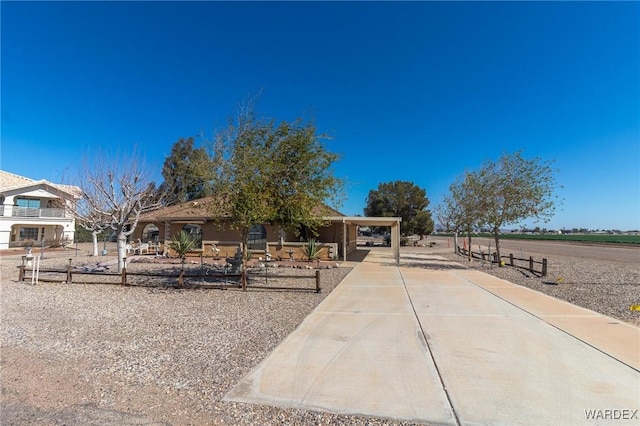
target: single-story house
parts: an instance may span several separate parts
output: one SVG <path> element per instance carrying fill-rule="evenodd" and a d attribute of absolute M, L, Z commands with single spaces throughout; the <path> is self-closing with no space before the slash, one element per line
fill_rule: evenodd
<path fill-rule="evenodd" d="M 206 257 L 232 257 L 241 246 L 239 231 L 235 230 L 227 218 L 213 219 L 215 198 L 209 197 L 170 206 L 141 215 L 137 226 L 130 240 L 148 244 L 151 249 L 170 255 L 166 242 L 184 230 L 199 242 L 196 252 Z M 316 239 L 324 249 L 321 254 L 321 260 L 347 259 L 347 255 L 357 250 L 357 230 L 359 225 L 372 226 L 391 226 L 392 244 L 397 261 L 399 258 L 399 230 L 400 218 L 381 218 L 349 217 L 326 206 L 315 208 L 317 215 L 327 220 L 327 225 L 316 230 L 317 234 Z M 257 224 L 251 227 L 247 249 L 257 256 L 268 256 L 274 259 L 304 259 L 303 248 L 307 239 L 313 235 L 303 230 L 302 236 L 297 236 L 277 225 L 267 224 Z"/>
<path fill-rule="evenodd" d="M 80 188 L 74 186 L 57 184 L 44 180 L 35 180 L 0 170 L 0 249 L 5 249 L 10 247 L 31 245 L 36 247 L 73 241 L 75 232 L 75 219 L 69 210 L 79 198 L 81 193 Z"/>

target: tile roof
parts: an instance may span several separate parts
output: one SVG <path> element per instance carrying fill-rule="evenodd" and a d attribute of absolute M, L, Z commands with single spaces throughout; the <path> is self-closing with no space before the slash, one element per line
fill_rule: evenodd
<path fill-rule="evenodd" d="M 149 221 L 171 219 L 204 219 L 211 218 L 216 212 L 222 210 L 213 203 L 221 202 L 212 196 L 199 199 L 169 206 L 158 210 L 146 213 L 140 216 L 140 221 Z M 325 205 L 319 205 L 313 209 L 313 213 L 319 216 L 328 217 L 344 216 L 343 214 Z"/>
<path fill-rule="evenodd" d="M 216 200 L 212 197 L 208 197 L 169 206 L 164 208 L 143 214 L 140 217 L 140 221 L 147 221 L 182 218 L 199 219 L 210 218 L 213 214 L 213 205 Z"/>
<path fill-rule="evenodd" d="M 0 189 L 10 188 L 25 185 L 35 182 L 33 179 L 31 179 L 11 173 L 4 171 L 0 170 Z"/>
<path fill-rule="evenodd" d="M 326 205 L 322 204 L 317 206 L 316 205 L 312 211 L 314 215 L 325 217 L 342 217 L 346 216 L 342 213 Z"/>
<path fill-rule="evenodd" d="M 8 189 L 24 187 L 35 184 L 42 183 L 48 184 L 65 192 L 77 196 L 81 195 L 81 190 L 79 187 L 71 185 L 56 184 L 45 180 L 36 181 L 36 180 L 21 176 L 8 172 L 0 170 L 0 190 L 6 190 Z"/>

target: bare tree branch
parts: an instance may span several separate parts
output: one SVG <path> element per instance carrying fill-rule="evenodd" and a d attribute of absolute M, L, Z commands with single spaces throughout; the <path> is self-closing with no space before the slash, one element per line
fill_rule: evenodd
<path fill-rule="evenodd" d="M 118 269 L 121 270 L 124 265 L 125 248 L 127 237 L 134 232 L 141 214 L 164 206 L 165 194 L 158 192 L 155 185 L 150 178 L 148 169 L 143 166 L 134 154 L 123 158 L 113 158 L 108 160 L 102 155 L 94 157 L 91 162 L 85 162 L 78 175 L 77 184 L 82 190 L 82 198 L 76 205 L 75 216 L 83 227 L 93 232 L 110 228 L 114 230 L 117 236 L 118 248 Z M 170 188 L 164 188 L 168 193 Z M 94 243 L 94 255 L 96 251 Z"/>

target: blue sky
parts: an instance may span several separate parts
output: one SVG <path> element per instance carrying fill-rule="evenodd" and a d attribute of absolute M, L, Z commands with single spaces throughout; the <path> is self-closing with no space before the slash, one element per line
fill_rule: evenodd
<path fill-rule="evenodd" d="M 314 121 L 319 131 L 332 135 L 326 148 L 343 155 L 334 172 L 346 180 L 346 198 L 340 210 L 347 215 L 361 214 L 368 192 L 383 182 L 408 179 L 426 190 L 433 209 L 457 176 L 505 153 L 524 149 L 524 156 L 554 160 L 564 202 L 550 223 L 539 225 L 547 228 L 640 229 L 640 3 L 636 2 L 257 2 L 5 2 L 1 2 L 1 169 L 35 179 L 61 180 L 66 169 L 76 167 L 85 155 L 98 149 L 124 153 L 137 147 L 158 178 L 165 157 L 178 138 L 219 131 L 241 101 L 261 91 L 257 106 L 259 114 L 289 121 L 299 116 Z"/>

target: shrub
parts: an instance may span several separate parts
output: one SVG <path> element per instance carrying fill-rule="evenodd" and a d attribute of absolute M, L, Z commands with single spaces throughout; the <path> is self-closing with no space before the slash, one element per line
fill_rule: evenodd
<path fill-rule="evenodd" d="M 60 240 L 45 240 L 45 246 L 47 247 L 54 248 L 63 247 L 63 248 L 73 243 L 72 242 L 69 238 L 64 238 Z"/>
<path fill-rule="evenodd" d="M 191 237 L 191 235 L 182 230 L 178 236 L 173 236 L 169 244 L 170 248 L 177 252 L 178 256 L 182 259 L 180 275 L 178 279 L 179 287 L 183 288 L 184 284 L 184 267 L 186 254 L 193 249 L 196 245 L 195 239 Z"/>
<path fill-rule="evenodd" d="M 191 237 L 191 235 L 184 231 L 182 231 L 176 236 L 174 235 L 169 243 L 169 247 L 175 251 L 176 251 L 179 257 L 184 259 L 187 253 L 195 247 L 196 243 L 195 239 Z"/>
<path fill-rule="evenodd" d="M 305 257 L 307 257 L 308 261 L 317 260 L 320 258 L 320 255 L 324 249 L 320 245 L 314 238 L 310 238 L 302 248 L 303 253 Z"/>
<path fill-rule="evenodd" d="M 16 246 L 28 248 L 29 247 L 33 248 L 39 246 L 39 244 L 34 240 L 23 240 L 16 243 Z"/>

